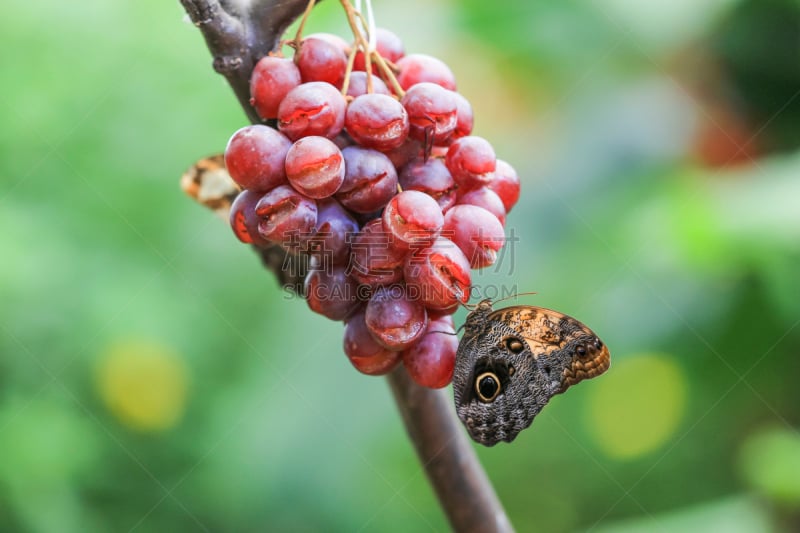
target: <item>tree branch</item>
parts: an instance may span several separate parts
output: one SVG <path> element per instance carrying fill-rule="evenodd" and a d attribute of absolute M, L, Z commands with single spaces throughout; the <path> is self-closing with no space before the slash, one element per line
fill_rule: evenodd
<path fill-rule="evenodd" d="M 509 532 L 512 528 L 494 490 L 456 418 L 453 404 L 442 390 L 434 390 L 416 385 L 402 366 L 388 376 L 388 380 L 411 441 L 452 527 L 458 532 Z M 201 31 L 214 58 L 214 68 L 227 79 L 251 122 L 262 122 L 249 103 L 249 76 L 256 61 L 276 47 L 284 31 L 305 8 L 306 0 L 253 0 L 244 14 L 224 9 L 229 4 L 214 0 L 180 0 L 193 22 Z M 214 210 L 225 218 L 238 189 L 225 171 L 223 163 L 218 158 L 205 160 L 192 168 L 182 177 L 182 187 L 195 200 Z M 257 250 L 265 267 L 274 274 L 282 285 L 291 287 L 300 295 L 303 290 L 303 275 L 297 257 L 287 253 L 278 246 Z"/>
<path fill-rule="evenodd" d="M 470 443 L 455 416 L 454 406 L 443 390 L 434 390 L 419 386 L 410 377 L 401 365 L 387 377 L 407 431 L 425 471 L 454 530 L 461 532 L 509 532 L 513 530 L 506 514 Z"/>

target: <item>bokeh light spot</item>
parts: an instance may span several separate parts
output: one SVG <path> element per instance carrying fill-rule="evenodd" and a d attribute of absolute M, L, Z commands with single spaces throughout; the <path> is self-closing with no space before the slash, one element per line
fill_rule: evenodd
<path fill-rule="evenodd" d="M 96 387 L 106 407 L 122 423 L 130 428 L 142 431 L 160 431 L 172 427 L 183 413 L 187 394 L 187 369 L 179 354 L 164 344 L 143 340 L 131 340 L 112 344 L 102 354 L 97 367 L 96 378 Z"/>
<path fill-rule="evenodd" d="M 797 508 L 800 504 L 800 436 L 795 429 L 794 432 L 784 428 L 773 427 L 763 429 L 750 436 L 745 442 L 740 452 L 739 468 L 747 483 L 777 503 Z"/>
<path fill-rule="evenodd" d="M 670 356 L 658 354 L 645 354 L 626 358 L 612 364 L 608 373 L 593 382 L 588 399 L 588 426 L 599 447 L 609 456 L 620 459 L 633 459 L 653 451 L 668 439 L 675 431 L 684 413 L 686 398 L 687 381 L 683 372 Z"/>

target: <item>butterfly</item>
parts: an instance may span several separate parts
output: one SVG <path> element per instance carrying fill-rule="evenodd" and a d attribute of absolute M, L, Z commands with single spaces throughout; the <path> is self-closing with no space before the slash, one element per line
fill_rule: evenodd
<path fill-rule="evenodd" d="M 227 221 L 232 202 L 240 191 L 239 187 L 231 178 L 225 167 L 223 154 L 217 154 L 199 160 L 184 172 L 181 178 L 181 187 L 185 193 L 198 202 L 211 209 L 223 219 Z"/>
<path fill-rule="evenodd" d="M 510 442 L 524 429 L 530 426 L 534 418 L 554 395 L 561 393 L 580 381 L 600 375 L 609 368 L 610 356 L 607 346 L 584 324 L 565 314 L 540 307 L 519 305 L 493 310 L 491 300 L 486 299 L 477 304 L 467 316 L 464 326 L 465 331 L 457 350 L 453 381 L 456 412 L 472 439 L 486 446 L 492 446 L 501 441 Z"/>

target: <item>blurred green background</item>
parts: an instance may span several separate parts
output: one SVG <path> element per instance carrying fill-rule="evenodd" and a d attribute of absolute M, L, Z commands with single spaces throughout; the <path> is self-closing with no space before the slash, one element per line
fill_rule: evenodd
<path fill-rule="evenodd" d="M 519 531 L 800 531 L 800 151 L 800 3 L 795 0 L 630 1 L 375 1 L 377 22 L 402 36 L 408 51 L 438 55 L 450 64 L 476 113 L 476 134 L 487 137 L 523 177 L 522 199 L 507 221 L 518 238 L 499 267 L 476 276 L 477 285 L 538 292 L 520 301 L 560 309 L 589 324 L 612 349 L 610 372 L 557 398 L 514 443 L 477 451 Z M 0 413 L 0 530 L 44 532 L 112 531 L 440 531 L 448 528 L 405 435 L 384 380 L 358 375 L 340 351 L 342 327 L 310 312 L 303 302 L 287 298 L 224 224 L 183 196 L 177 179 L 194 160 L 219 151 L 245 119 L 225 81 L 212 71 L 205 44 L 176 1 L 72 2 L 10 0 L 0 21 Z M 347 34 L 338 3 L 327 0 L 313 14 L 310 28 Z"/>

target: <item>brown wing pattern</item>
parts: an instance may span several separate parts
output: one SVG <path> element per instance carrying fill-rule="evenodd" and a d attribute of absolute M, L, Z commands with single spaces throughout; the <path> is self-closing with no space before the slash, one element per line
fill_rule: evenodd
<path fill-rule="evenodd" d="M 575 319 L 560 312 L 540 307 L 519 305 L 498 309 L 487 316 L 490 321 L 496 320 L 501 321 L 519 333 L 528 345 L 535 358 L 551 356 L 555 352 L 567 349 L 573 352 L 570 366 L 564 368 L 562 375 L 562 391 L 581 380 L 592 378 L 605 372 L 610 364 L 610 354 L 607 347 L 587 326 Z"/>
<path fill-rule="evenodd" d="M 218 154 L 200 160 L 191 167 L 181 177 L 181 188 L 196 201 L 215 211 L 224 220 L 228 220 L 228 212 L 233 201 L 240 190 L 236 183 L 231 179 L 225 167 L 223 154 Z"/>

